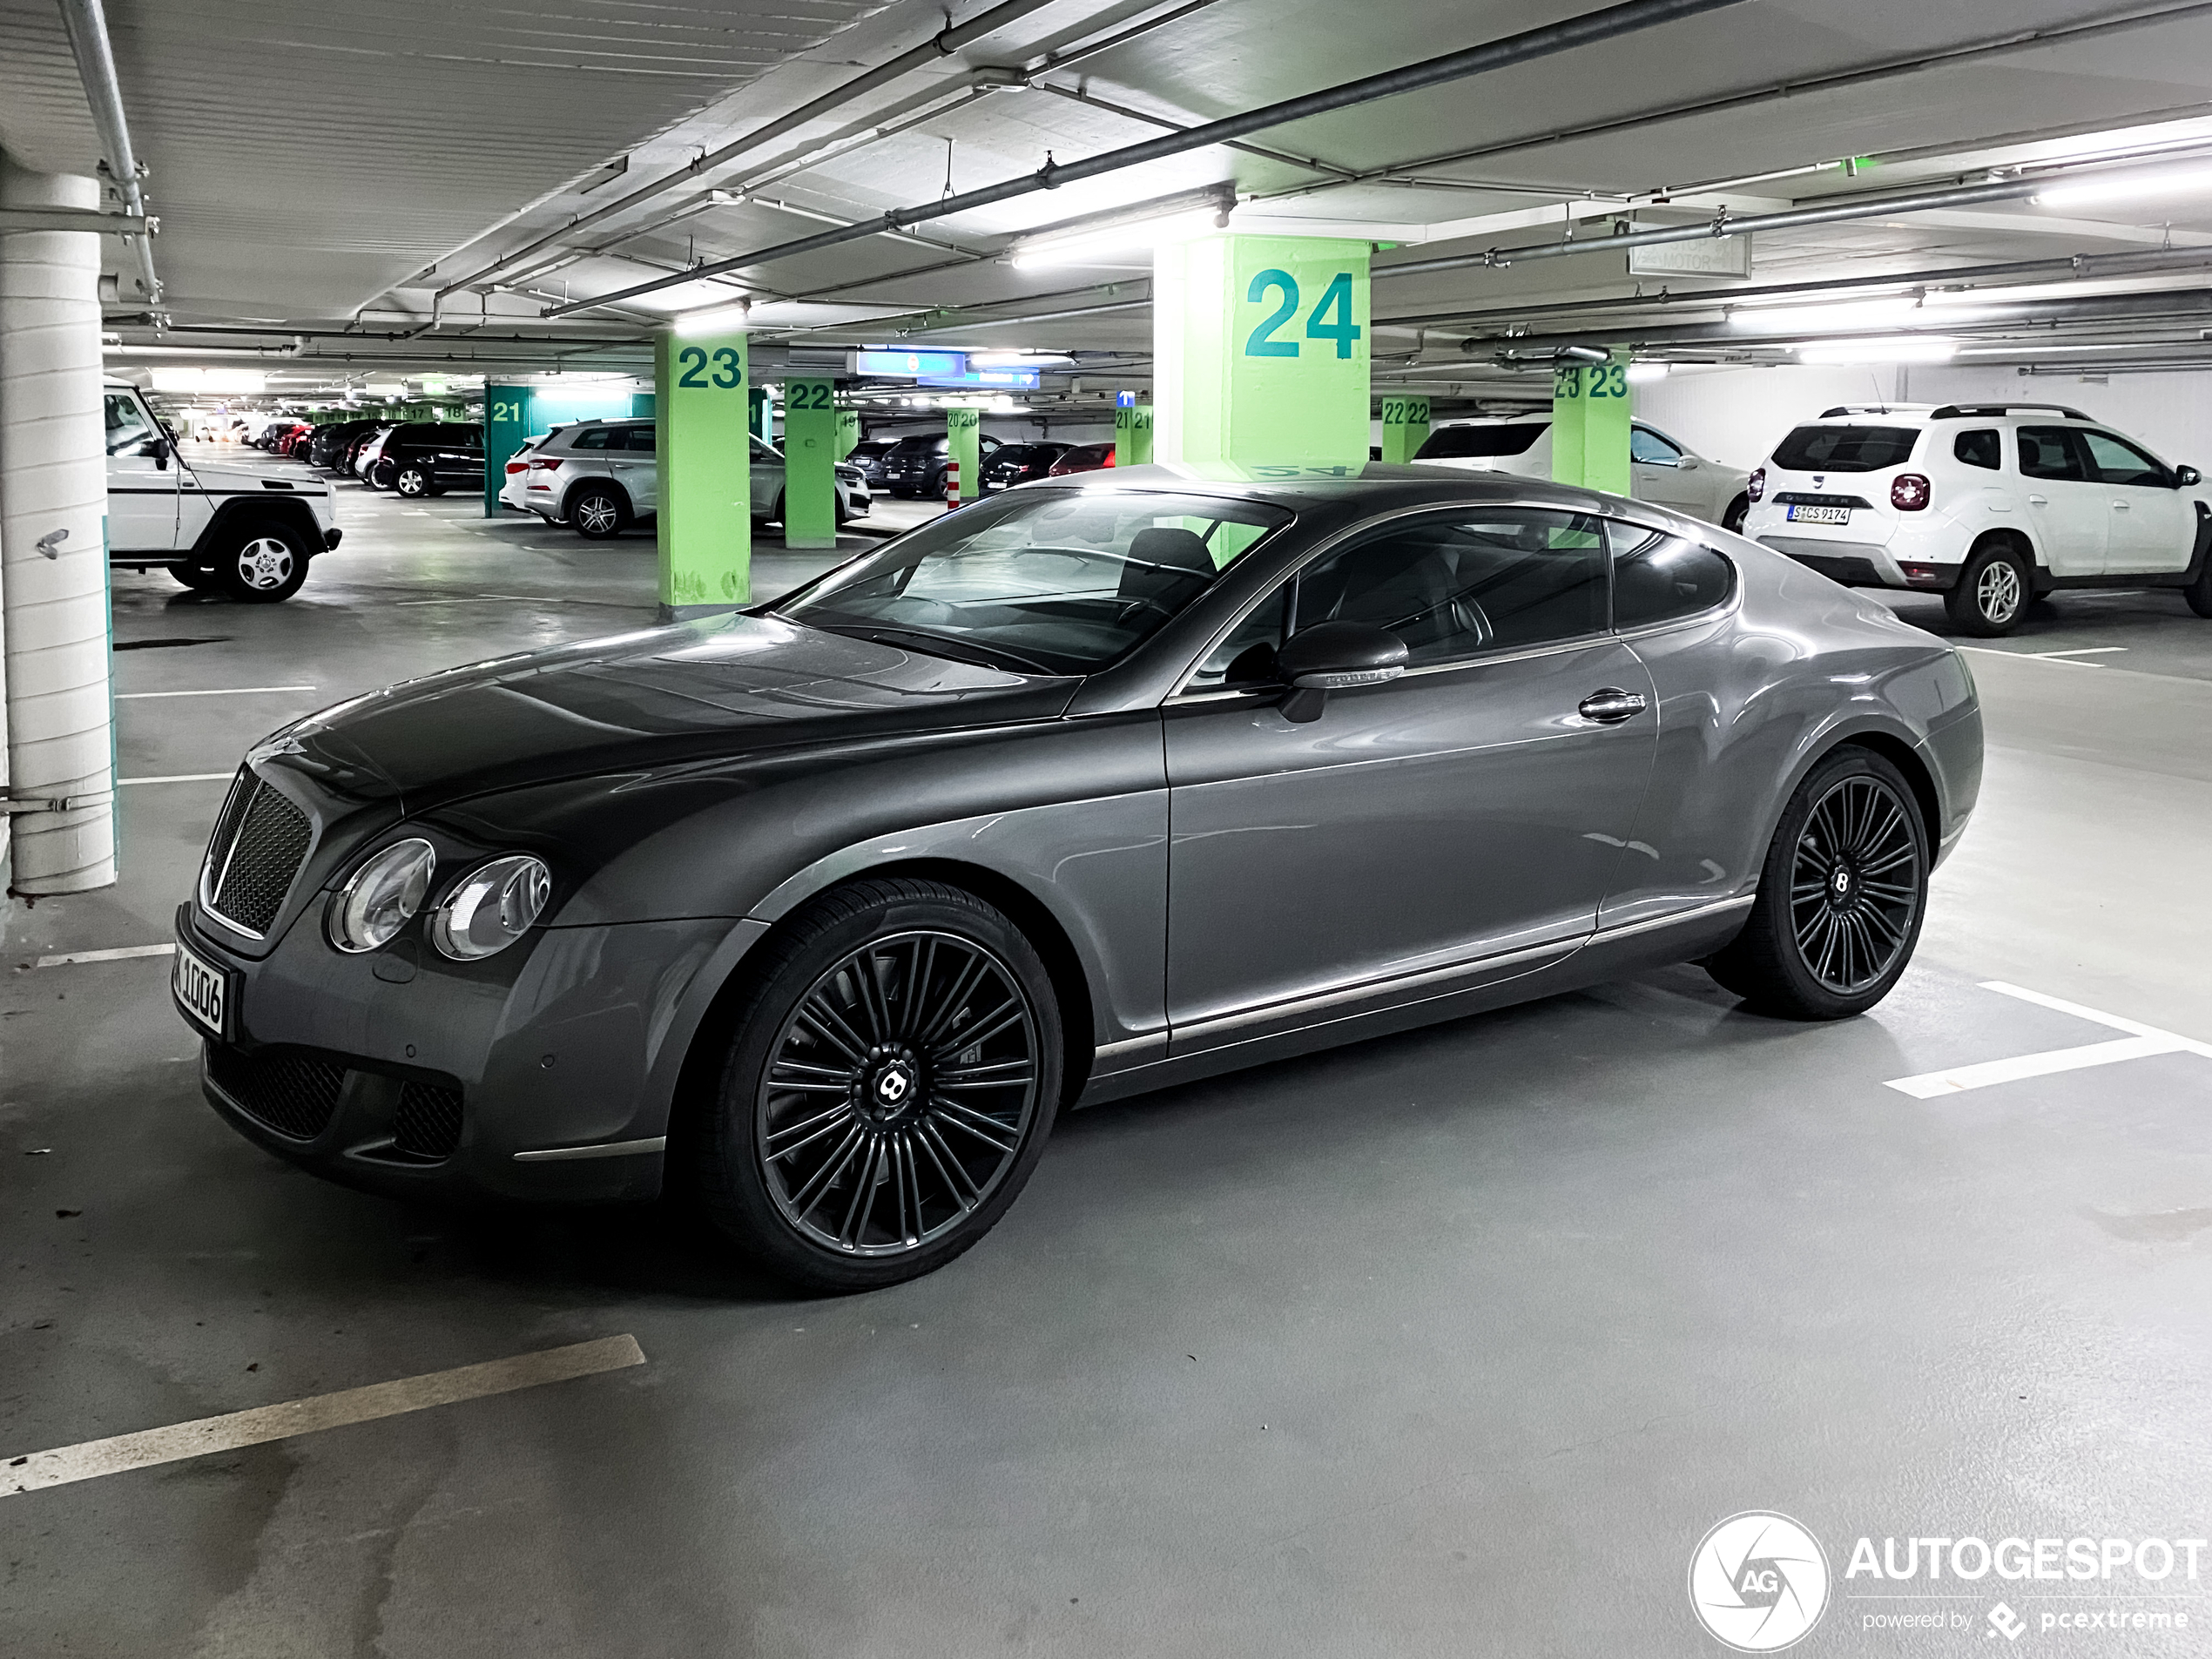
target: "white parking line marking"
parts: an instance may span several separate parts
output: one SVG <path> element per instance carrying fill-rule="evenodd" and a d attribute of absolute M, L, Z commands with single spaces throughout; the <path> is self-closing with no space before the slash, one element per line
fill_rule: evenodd
<path fill-rule="evenodd" d="M 2045 660 L 2060 659 L 2086 656 L 2123 652 L 2130 648 L 2116 646 L 2078 648 L 2040 652 L 2026 653 Z"/>
<path fill-rule="evenodd" d="M 26 1454 L 0 1463 L 0 1497 L 260 1444 L 435 1406 L 583 1377 L 646 1363 L 633 1336 L 626 1334 Z"/>
<path fill-rule="evenodd" d="M 289 692 L 313 691 L 318 688 L 311 684 L 239 688 L 225 688 L 116 694 L 116 700 L 199 697 L 220 695 L 239 695 Z"/>
<path fill-rule="evenodd" d="M 1953 1068 L 1887 1082 L 1885 1086 L 1916 1098 L 1927 1099 L 2004 1082 L 2169 1053 L 2188 1053 L 2212 1059 L 2212 1045 L 2002 981 L 1988 981 L 1980 988 L 2130 1034 L 2123 1039 Z"/>
<path fill-rule="evenodd" d="M 227 780 L 235 775 L 234 771 L 204 774 L 183 774 L 118 779 L 118 786 L 125 786 Z"/>
<path fill-rule="evenodd" d="M 83 963 L 172 955 L 176 949 L 175 943 L 168 943 L 93 950 L 44 956 L 37 960 L 36 966 L 42 968 Z"/>
<path fill-rule="evenodd" d="M 2053 665 L 2092 668 L 2100 668 L 2105 665 L 2098 663 L 2079 661 L 2070 657 L 1988 648 L 1958 645 L 1956 649 L 1978 654 L 2000 656 L 2013 660 L 2037 661 Z"/>

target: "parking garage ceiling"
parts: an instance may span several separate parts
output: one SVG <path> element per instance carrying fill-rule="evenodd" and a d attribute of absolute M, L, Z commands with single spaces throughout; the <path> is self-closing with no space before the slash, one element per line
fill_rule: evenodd
<path fill-rule="evenodd" d="M 1085 180 L 559 315 L 564 307 L 1060 165 L 1603 9 L 1541 0 L 1470 6 L 1423 0 L 1372 8 L 1352 33 L 1320 0 L 1055 0 L 946 11 L 918 2 L 662 5 L 581 0 L 556 10 L 396 4 L 354 13 L 282 0 L 193 11 L 124 0 L 108 8 L 124 99 L 148 179 L 165 296 L 158 312 L 111 314 L 118 343 L 182 361 L 231 361 L 256 352 L 318 360 L 332 372 L 639 365 L 637 341 L 668 311 L 745 297 L 764 342 L 837 347 L 879 338 L 1105 354 L 1102 362 L 1136 365 L 1150 346 L 1143 257 L 1033 269 L 1003 257 L 1018 233 L 1225 181 L 1238 195 L 1238 219 L 1378 240 L 1378 377 L 1427 375 L 1438 390 L 1495 377 L 1494 337 L 1634 334 L 1638 313 L 1483 324 L 1486 312 L 1650 295 L 1619 249 L 1390 277 L 1390 266 L 1577 238 L 1896 197 L 1895 212 L 1757 233 L 1754 281 L 1801 284 L 2092 256 L 2151 255 L 2108 273 L 2128 292 L 2199 293 L 2212 280 L 2189 251 L 2212 247 L 2212 196 L 2059 212 L 2019 198 L 1922 208 L 1913 195 L 2113 158 L 2212 156 L 2212 3 L 2081 4 L 2058 0 L 1870 0 L 1845 10 L 1809 0 L 1742 0 L 1474 77 L 1371 101 Z M 0 0 L 0 141 L 34 166 L 84 171 L 98 149 L 51 0 Z M 2066 321 L 2058 335 L 2195 351 L 2201 326 L 2178 300 L 2148 317 Z M 1672 277 L 1676 296 L 1727 285 Z M 557 354 L 516 336 L 569 340 Z"/>

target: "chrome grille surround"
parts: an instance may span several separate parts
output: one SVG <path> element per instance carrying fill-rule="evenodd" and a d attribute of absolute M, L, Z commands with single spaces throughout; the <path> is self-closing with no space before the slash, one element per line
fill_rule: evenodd
<path fill-rule="evenodd" d="M 307 814 L 249 767 L 242 767 L 226 802 L 201 873 L 199 895 L 202 910 L 222 926 L 247 938 L 261 940 L 277 918 L 314 845 L 314 828 Z"/>

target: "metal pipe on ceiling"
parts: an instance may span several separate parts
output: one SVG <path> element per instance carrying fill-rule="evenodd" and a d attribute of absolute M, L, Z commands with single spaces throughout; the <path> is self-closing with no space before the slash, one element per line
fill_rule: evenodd
<path fill-rule="evenodd" d="M 1724 211 L 1708 221 L 1583 239 L 1490 249 L 1479 253 L 1372 266 L 1372 278 L 1393 278 L 1473 267 L 1501 268 L 1537 260 L 1773 231 L 2030 198 L 2060 179 L 2071 179 L 2113 169 L 2091 167 L 2055 167 L 2039 174 L 1979 184 L 1849 199 L 1764 214 L 1730 217 Z M 544 314 L 556 317 L 582 305 Z"/>
<path fill-rule="evenodd" d="M 2112 18 L 2015 31 L 1995 38 L 1885 60 L 1862 68 L 1669 105 L 1370 170 L 1348 183 L 1368 183 L 1421 168 L 1451 165 L 1599 137 L 1611 136 L 1676 120 L 1856 86 L 1977 59 L 2073 42 L 2212 11 L 2212 0 L 2185 0 Z M 1268 200 L 1308 195 L 1339 187 L 1339 182 L 1323 182 L 1271 193 Z M 1680 184 L 1673 187 L 1677 193 L 1718 187 L 1714 185 Z"/>
<path fill-rule="evenodd" d="M 1485 44 L 1373 75 L 1070 163 L 1049 162 L 1044 167 L 994 185 L 887 212 L 875 219 L 698 266 L 691 271 L 544 313 L 549 318 L 627 300 L 702 277 L 725 273 L 1002 202 L 1224 143 L 1256 132 L 1514 66 L 1624 37 L 1683 18 L 1742 3 L 1743 0 L 1622 0 L 1622 3 L 1498 39 Z"/>
<path fill-rule="evenodd" d="M 943 29 L 925 42 L 692 161 L 679 172 L 664 177 L 622 196 L 438 290 L 441 296 L 492 278 L 583 229 L 641 206 L 674 188 L 722 166 L 761 145 L 795 130 L 907 73 L 929 65 L 1049 4 L 1054 0 L 1005 0 L 965 24 Z"/>
<path fill-rule="evenodd" d="M 59 0 L 59 10 L 98 138 L 111 177 L 129 213 L 141 219 L 141 233 L 132 239 L 147 300 L 158 301 L 163 290 L 152 259 L 141 180 L 144 175 L 132 147 L 101 0 Z"/>
<path fill-rule="evenodd" d="M 1506 327 L 1527 319 L 1638 310 L 1651 307 L 1695 310 L 1749 300 L 1884 288 L 1944 287 L 2043 276 L 2064 280 L 2094 280 L 2101 275 L 2134 276 L 2212 268 L 2212 248 L 2185 248 L 2056 257 L 1851 278 L 1838 278 L 1684 292 L 1668 290 L 1611 298 L 1486 307 L 1373 318 L 1376 327 L 1418 327 L 1447 322 Z"/>
<path fill-rule="evenodd" d="M 1572 347 L 1650 347 L 1724 341 L 1743 349 L 1788 347 L 1798 344 L 1878 335 L 1980 338 L 1997 333 L 2212 315 L 2212 290 L 2183 290 L 2133 294 L 2067 296 L 2020 304 L 2006 317 L 1946 322 L 1938 309 L 1911 323 L 1803 328 L 1753 334 L 1724 321 L 1621 327 L 1503 337 L 1472 337 L 1461 342 L 1461 349 L 1472 354 L 1503 347 L 1523 353 L 1554 352 Z"/>

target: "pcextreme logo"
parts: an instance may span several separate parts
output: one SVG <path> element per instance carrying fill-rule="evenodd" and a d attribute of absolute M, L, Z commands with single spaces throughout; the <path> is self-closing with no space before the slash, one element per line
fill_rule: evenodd
<path fill-rule="evenodd" d="M 1712 1637 L 1740 1653 L 1772 1653 L 1790 1647 L 1814 1629 L 1827 1605 L 1830 1588 L 1829 1566 L 1819 1543 L 1806 1528 L 1791 1518 L 1773 1512 L 1750 1511 L 1725 1519 L 1710 1530 L 1693 1552 L 1689 1575 L 1689 1599 L 1696 1618 Z"/>

